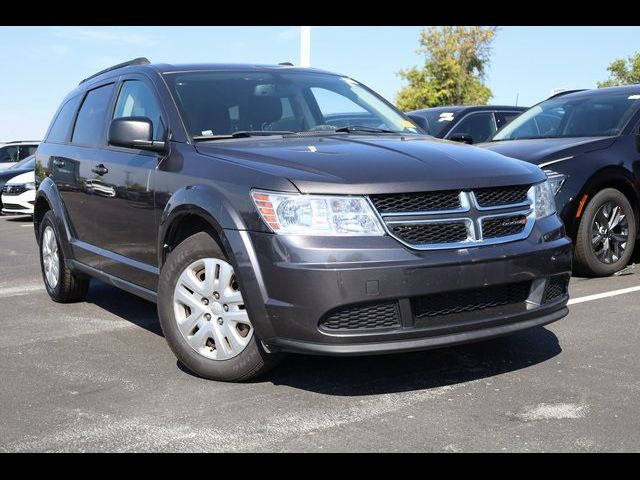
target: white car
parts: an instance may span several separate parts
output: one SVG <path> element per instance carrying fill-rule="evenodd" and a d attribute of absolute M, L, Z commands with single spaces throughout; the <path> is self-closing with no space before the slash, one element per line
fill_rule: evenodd
<path fill-rule="evenodd" d="M 20 174 L 6 182 L 1 193 L 2 207 L 2 213 L 5 214 L 17 215 L 21 214 L 26 215 L 33 215 L 36 194 L 35 173 L 32 171 Z"/>

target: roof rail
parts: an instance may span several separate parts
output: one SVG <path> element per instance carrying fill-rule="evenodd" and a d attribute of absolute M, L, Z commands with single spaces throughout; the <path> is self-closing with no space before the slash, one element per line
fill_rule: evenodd
<path fill-rule="evenodd" d="M 572 93 L 588 90 L 586 89 L 571 89 L 569 90 L 564 90 L 556 93 L 548 97 L 547 100 L 553 98 L 561 96 Z"/>
<path fill-rule="evenodd" d="M 93 78 L 108 72 L 114 70 L 128 66 L 133 65 L 141 65 L 150 64 L 150 61 L 145 57 L 139 57 L 132 60 L 118 64 L 100 71 L 82 80 L 80 83 L 81 84 Z"/>
<path fill-rule="evenodd" d="M 280 66 L 294 66 L 293 63 L 289 62 L 282 62 L 277 64 Z"/>

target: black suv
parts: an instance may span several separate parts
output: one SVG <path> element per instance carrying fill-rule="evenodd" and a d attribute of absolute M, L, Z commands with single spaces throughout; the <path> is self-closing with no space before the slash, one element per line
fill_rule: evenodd
<path fill-rule="evenodd" d="M 496 134 L 489 142 L 478 146 L 515 158 L 531 162 L 544 169 L 553 187 L 559 213 L 564 221 L 569 235 L 575 242 L 575 268 L 577 273 L 589 276 L 606 276 L 624 268 L 632 257 L 640 222 L 640 85 L 589 90 L 562 92 L 532 107 Z"/>
<path fill-rule="evenodd" d="M 318 70 L 285 66 L 153 64 L 142 58 L 112 68 L 87 79 L 65 98 L 36 154 L 39 185 L 34 216 L 45 286 L 54 301 L 67 302 L 84 299 L 92 276 L 157 303 L 162 331 L 177 357 L 194 372 L 208 378 L 235 381 L 251 378 L 273 365 L 283 352 L 349 355 L 415 350 L 488 338 L 555 321 L 567 314 L 567 285 L 571 268 L 571 244 L 555 211 L 553 195 L 544 173 L 536 166 L 487 151 L 428 137 L 389 103 L 351 78 Z M 364 111 L 377 119 L 376 125 L 327 125 L 326 116 L 355 118 Z"/>
<path fill-rule="evenodd" d="M 488 140 L 501 128 L 507 124 L 527 109 L 527 107 L 482 105 L 480 106 L 453 106 L 435 107 L 407 112 L 407 116 L 432 136 L 470 144 L 480 143 Z"/>

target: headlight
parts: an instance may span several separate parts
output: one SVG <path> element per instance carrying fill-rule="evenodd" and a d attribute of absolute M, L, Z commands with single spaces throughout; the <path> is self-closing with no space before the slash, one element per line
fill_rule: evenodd
<path fill-rule="evenodd" d="M 33 182 L 29 182 L 24 184 L 26 190 L 35 190 L 36 188 L 36 184 Z"/>
<path fill-rule="evenodd" d="M 554 195 L 557 195 L 567 178 L 567 176 L 563 174 L 556 172 L 552 170 L 544 170 L 544 172 L 547 176 L 549 182 Z"/>
<path fill-rule="evenodd" d="M 382 227 L 369 203 L 363 197 L 308 195 L 254 191 L 250 194 L 262 218 L 274 233 L 280 234 L 341 236 L 350 235 L 359 235 L 376 236 L 385 235 Z"/>
<path fill-rule="evenodd" d="M 556 209 L 554 194 L 549 179 L 534 186 L 535 202 L 535 210 L 536 218 L 539 219 L 546 217 L 555 213 Z"/>

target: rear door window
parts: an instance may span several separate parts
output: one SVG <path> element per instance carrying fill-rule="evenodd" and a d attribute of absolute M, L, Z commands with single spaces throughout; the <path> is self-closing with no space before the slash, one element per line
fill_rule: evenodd
<path fill-rule="evenodd" d="M 9 163 L 14 163 L 18 161 L 18 146 L 14 145 L 11 145 L 0 148 L 0 163 L 6 164 Z"/>
<path fill-rule="evenodd" d="M 92 145 L 100 145 L 105 144 L 105 139 L 107 111 L 111 98 L 114 86 L 112 83 L 95 89 L 88 92 L 78 114 L 72 138 L 72 142 L 77 144 Z"/>

